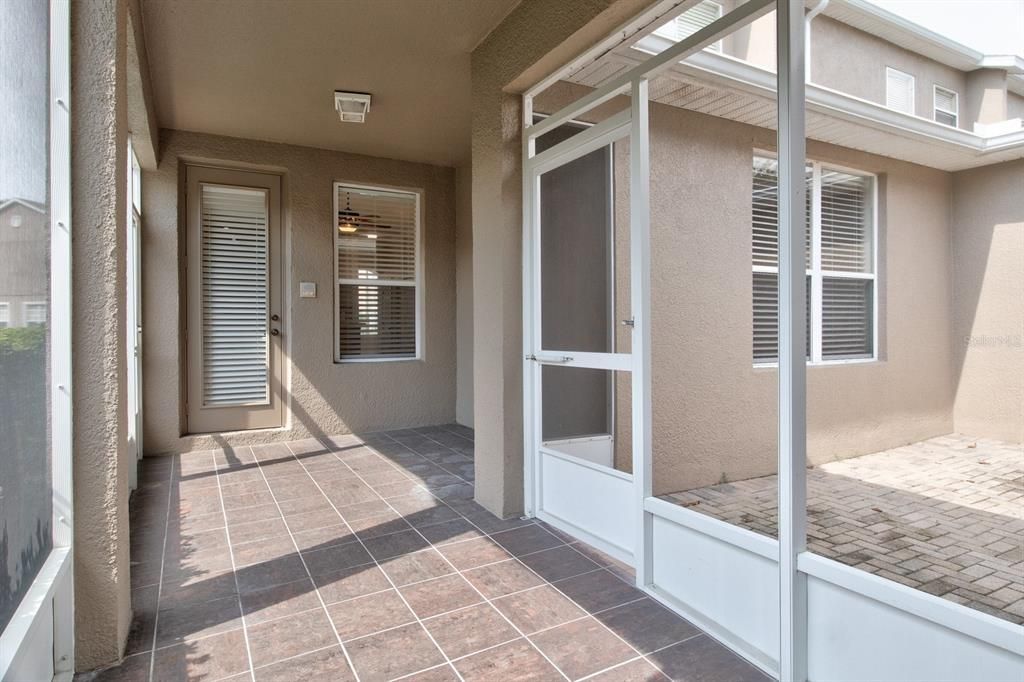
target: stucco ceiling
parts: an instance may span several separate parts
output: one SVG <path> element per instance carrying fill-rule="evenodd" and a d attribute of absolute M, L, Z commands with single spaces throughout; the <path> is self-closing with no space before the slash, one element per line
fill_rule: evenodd
<path fill-rule="evenodd" d="M 468 159 L 470 114 L 469 52 L 520 2 L 517 0 L 164 0 L 144 0 L 143 21 L 158 118 L 162 127 L 311 146 L 398 159 L 454 166 Z M 366 124 L 340 123 L 332 102 L 335 89 L 372 93 L 373 100 Z"/>

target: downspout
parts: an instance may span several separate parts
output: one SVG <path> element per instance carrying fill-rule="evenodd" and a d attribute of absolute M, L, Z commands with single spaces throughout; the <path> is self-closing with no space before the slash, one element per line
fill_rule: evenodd
<path fill-rule="evenodd" d="M 811 83 L 811 21 L 828 6 L 830 0 L 819 0 L 817 4 L 808 12 L 805 18 L 805 72 L 806 82 Z"/>

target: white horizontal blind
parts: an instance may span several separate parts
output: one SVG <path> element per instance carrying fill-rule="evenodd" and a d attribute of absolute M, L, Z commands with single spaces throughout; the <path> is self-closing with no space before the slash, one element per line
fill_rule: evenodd
<path fill-rule="evenodd" d="M 202 293 L 203 404 L 207 406 L 223 406 L 264 404 L 268 402 L 269 355 L 267 322 L 268 316 L 268 198 L 266 190 L 207 184 L 201 184 Z"/>
<path fill-rule="evenodd" d="M 915 80 L 913 76 L 901 71 L 887 67 L 886 72 L 886 107 L 906 113 L 914 113 L 914 102 Z"/>
<path fill-rule="evenodd" d="M 825 168 L 815 162 L 808 168 L 807 217 L 807 348 L 811 360 L 820 361 L 872 357 L 874 353 L 874 204 L 873 179 L 869 176 Z M 753 161 L 752 203 L 753 335 L 753 358 L 755 363 L 776 362 L 778 350 L 778 244 L 777 165 L 774 159 L 755 157 Z M 820 337 L 820 357 L 811 357 L 812 340 Z M 820 213 L 816 216 L 812 208 L 816 198 L 820 203 Z M 816 293 L 815 280 L 821 281 L 820 294 Z M 811 246 L 820 243 L 820 256 Z M 814 181 L 816 167 L 820 181 Z"/>
<path fill-rule="evenodd" d="M 869 272 L 872 260 L 871 251 L 871 211 L 869 191 L 870 178 L 829 170 L 823 170 L 820 190 L 821 198 L 821 227 L 822 269 L 863 273 Z"/>
<path fill-rule="evenodd" d="M 335 227 L 337 290 L 337 360 L 413 358 L 417 356 L 417 290 L 419 266 L 418 223 L 418 196 L 410 192 L 357 187 L 338 184 L 336 188 L 337 223 Z"/>
<path fill-rule="evenodd" d="M 934 90 L 934 115 L 936 121 L 948 125 L 955 127 L 958 125 L 958 93 L 935 85 Z"/>
<path fill-rule="evenodd" d="M 778 264 L 778 176 L 777 159 L 754 157 L 752 204 L 753 216 L 753 230 L 752 249 L 753 265 L 777 268 Z M 806 173 L 807 190 L 806 195 L 806 242 L 805 259 L 806 267 L 810 268 L 812 248 L 811 212 L 812 192 L 812 168 L 807 166 Z"/>
<path fill-rule="evenodd" d="M 693 34 L 721 17 L 723 10 L 721 5 L 710 0 L 704 0 L 693 7 L 679 15 L 672 21 L 658 28 L 656 32 L 678 42 Z M 722 48 L 720 40 L 705 48 L 720 52 Z"/>
<path fill-rule="evenodd" d="M 834 277 L 825 276 L 822 283 L 822 354 L 825 359 L 860 358 L 872 356 L 873 340 L 873 316 L 872 307 L 873 297 L 872 280 Z"/>

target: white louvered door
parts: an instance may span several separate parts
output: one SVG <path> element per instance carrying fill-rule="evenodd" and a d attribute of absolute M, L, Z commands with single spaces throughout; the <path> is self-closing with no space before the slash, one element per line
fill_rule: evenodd
<path fill-rule="evenodd" d="M 275 175 L 192 166 L 187 170 L 188 240 L 188 432 L 199 433 L 277 427 L 282 425 L 281 339 L 283 330 L 280 292 L 280 178 Z"/>

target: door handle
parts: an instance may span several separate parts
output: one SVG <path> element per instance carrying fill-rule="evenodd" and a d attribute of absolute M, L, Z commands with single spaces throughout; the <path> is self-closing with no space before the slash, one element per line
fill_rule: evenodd
<path fill-rule="evenodd" d="M 275 328 L 276 329 L 271 329 L 271 332 L 270 332 L 272 336 L 277 336 L 280 334 L 279 330 Z"/>

